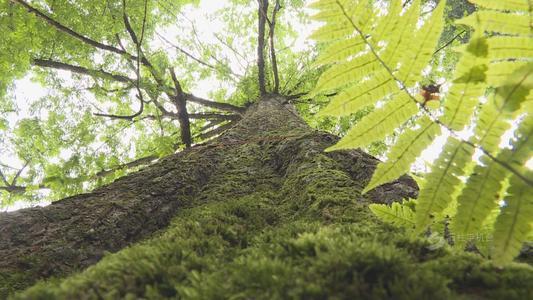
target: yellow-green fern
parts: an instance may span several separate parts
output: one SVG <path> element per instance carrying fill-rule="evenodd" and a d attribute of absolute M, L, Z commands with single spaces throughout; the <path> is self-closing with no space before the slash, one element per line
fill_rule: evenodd
<path fill-rule="evenodd" d="M 415 222 L 414 217 L 415 215 L 413 207 L 415 206 L 416 200 L 408 200 L 410 201 L 405 201 L 401 204 L 397 202 L 393 202 L 390 206 L 385 204 L 373 204 L 369 205 L 370 210 L 377 216 L 382 220 L 390 224 L 402 227 L 407 229 L 411 231 L 415 229 Z"/>
<path fill-rule="evenodd" d="M 441 1 L 428 16 L 422 16 L 420 0 L 406 2 L 389 0 L 388 4 L 366 0 L 318 0 L 311 6 L 319 10 L 316 19 L 326 23 L 313 36 L 318 42 L 325 43 L 325 50 L 319 54 L 316 65 L 328 65 L 329 69 L 322 74 L 312 94 L 329 93 L 333 91 L 337 94 L 319 114 L 337 116 L 349 115 L 369 106 L 375 106 L 374 110 L 355 125 L 331 150 L 364 147 L 395 132 L 399 135 L 387 154 L 387 160 L 378 166 L 364 192 L 397 178 L 408 171 L 422 151 L 430 145 L 437 136 L 444 133 L 448 135 L 444 149 L 424 179 L 415 213 L 396 203 L 389 207 L 374 205 L 370 208 L 386 221 L 392 222 L 390 218 L 409 214 L 409 220 L 414 222 L 417 233 L 440 225 L 444 214 L 457 213 L 451 217 L 452 236 L 459 238 L 482 232 L 486 237 L 495 233 L 490 246 L 487 239 L 477 243 L 500 263 L 505 263 L 517 255 L 521 244 L 531 232 L 530 210 L 532 197 L 527 194 L 533 186 L 533 178 L 524 165 L 531 157 L 531 124 L 533 104 L 533 35 L 530 6 L 528 0 L 472 0 L 480 9 L 458 22 L 473 27 L 473 33 L 469 43 L 455 49 L 461 55 L 447 93 L 443 96 L 441 108 L 430 109 L 427 101 L 432 101 L 431 97 L 419 95 L 424 77 L 423 72 L 429 65 L 444 25 L 443 16 L 446 1 Z M 509 149 L 500 150 L 501 139 L 508 130 L 514 130 L 516 136 Z M 473 134 L 464 139 L 460 132 L 469 129 Z M 398 218 L 397 225 L 405 225 L 405 218 Z M 498 205 L 503 198 L 505 204 L 500 210 Z"/>

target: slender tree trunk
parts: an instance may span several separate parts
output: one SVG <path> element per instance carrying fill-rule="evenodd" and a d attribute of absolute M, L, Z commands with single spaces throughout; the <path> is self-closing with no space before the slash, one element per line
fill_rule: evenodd
<path fill-rule="evenodd" d="M 329 134 L 313 130 L 299 117 L 294 109 L 284 104 L 285 99 L 279 96 L 268 95 L 249 108 L 241 121 L 217 139 L 162 159 L 153 165 L 86 194 L 79 195 L 58 201 L 46 207 L 25 209 L 9 213 L 0 213 L 0 296 L 33 284 L 36 280 L 53 276 L 62 276 L 96 263 L 107 252 L 115 252 L 166 227 L 178 211 L 200 205 L 208 201 L 223 201 L 238 194 L 252 193 L 262 182 L 283 181 L 309 167 L 332 168 L 332 172 L 342 172 L 346 179 L 338 185 L 353 187 L 353 199 L 388 202 L 407 197 L 416 197 L 417 185 L 407 177 L 374 190 L 369 198 L 362 197 L 359 192 L 373 172 L 377 160 L 361 151 L 346 151 L 323 154 L 323 149 L 335 143 L 339 138 Z M 326 157 L 334 163 L 326 165 L 316 161 L 309 165 L 313 157 Z M 214 189 L 223 184 L 229 187 L 224 193 Z M 280 187 L 268 186 L 274 191 Z"/>

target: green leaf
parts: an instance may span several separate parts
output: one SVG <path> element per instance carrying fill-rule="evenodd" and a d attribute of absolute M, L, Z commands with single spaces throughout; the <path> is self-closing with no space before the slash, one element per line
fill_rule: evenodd
<path fill-rule="evenodd" d="M 329 151 L 343 149 L 358 148 L 364 146 L 381 139 L 392 132 L 393 129 L 401 125 L 412 116 L 418 112 L 418 108 L 414 101 L 405 94 L 402 94 L 389 101 L 382 107 L 373 111 L 354 126 L 348 132 L 337 144 L 327 149 Z"/>
<path fill-rule="evenodd" d="M 443 151 L 435 163 L 430 174 L 427 175 L 427 181 L 420 191 L 417 208 L 416 217 L 416 225 L 418 232 L 423 232 L 434 222 L 438 214 L 444 210 L 452 201 L 456 189 L 460 184 L 459 176 L 464 175 L 464 168 L 467 163 L 471 161 L 473 153 L 473 148 L 454 138 L 448 138 Z"/>
<path fill-rule="evenodd" d="M 505 203 L 498 217 L 494 226 L 493 248 L 492 257 L 498 265 L 503 265 L 512 261 L 512 259 L 518 255 L 523 244 L 533 229 L 531 221 L 533 214 L 533 188 L 516 176 L 512 175 L 510 179 L 510 185 L 508 191 L 508 195 L 504 198 Z M 527 174 L 528 178 L 533 178 L 533 173 L 530 172 Z"/>
<path fill-rule="evenodd" d="M 409 230 L 413 230 L 415 225 L 414 218 L 415 215 L 414 210 L 411 206 L 415 206 L 416 200 L 412 200 L 405 201 L 401 204 L 397 202 L 393 202 L 390 206 L 385 204 L 370 204 L 369 208 L 377 217 L 383 221 L 393 225 L 405 228 Z"/>
<path fill-rule="evenodd" d="M 433 140 L 440 132 L 440 127 L 434 123 L 427 117 L 423 117 L 417 121 L 414 129 L 409 129 L 402 133 L 387 155 L 387 161 L 379 164 L 370 181 L 363 191 L 364 193 L 380 185 L 394 180 L 408 172 L 411 165 L 425 148 L 430 145 Z"/>

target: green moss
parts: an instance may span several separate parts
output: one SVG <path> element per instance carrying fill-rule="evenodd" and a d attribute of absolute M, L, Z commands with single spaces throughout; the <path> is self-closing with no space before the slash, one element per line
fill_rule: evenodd
<path fill-rule="evenodd" d="M 16 299 L 138 299 L 182 298 L 189 299 L 392 299 L 455 299 L 462 298 L 525 299 L 533 293 L 533 268 L 524 264 L 516 264 L 503 269 L 498 269 L 474 254 L 457 253 L 447 248 L 429 250 L 427 241 L 410 237 L 401 230 L 381 223 L 371 214 L 354 183 L 347 174 L 341 171 L 335 161 L 321 154 L 311 156 L 295 155 L 288 161 L 276 162 L 284 167 L 257 168 L 274 163 L 262 160 L 266 155 L 253 146 L 249 146 L 237 159 L 225 162 L 226 173 L 217 174 L 191 208 L 181 210 L 168 228 L 145 241 L 104 257 L 100 262 L 84 271 L 61 280 L 53 279 L 42 282 L 12 297 Z"/>

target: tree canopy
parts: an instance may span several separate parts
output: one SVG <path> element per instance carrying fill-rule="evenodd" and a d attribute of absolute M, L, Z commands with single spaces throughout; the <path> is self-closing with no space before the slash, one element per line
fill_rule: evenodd
<path fill-rule="evenodd" d="M 0 2 L 2 36 L 1 41 L 0 121 L 1 137 L 2 207 L 18 199 L 56 199 L 91 189 L 115 179 L 129 170 L 219 134 L 240 119 L 245 106 L 259 96 L 257 49 L 263 50 L 264 88 L 291 96 L 311 89 L 309 77 L 315 76 L 309 70 L 310 48 L 302 47 L 302 39 L 296 31 L 308 22 L 302 1 L 283 1 L 263 8 L 266 22 L 257 28 L 257 4 L 244 1 L 217 3 L 215 9 L 212 2 L 160 0 L 156 1 L 4 1 Z M 14 98 L 16 90 L 23 88 L 21 78 L 28 78 L 49 89 L 46 94 L 30 103 L 21 103 Z"/>

